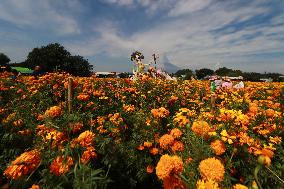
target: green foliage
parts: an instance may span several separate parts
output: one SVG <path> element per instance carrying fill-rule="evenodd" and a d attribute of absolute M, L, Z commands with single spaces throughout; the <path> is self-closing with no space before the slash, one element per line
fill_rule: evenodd
<path fill-rule="evenodd" d="M 192 70 L 188 69 L 181 69 L 183 70 L 178 70 L 174 75 L 178 77 L 184 76 L 184 79 L 189 80 L 187 79 L 192 79 L 190 78 L 194 75 L 193 74 Z"/>
<path fill-rule="evenodd" d="M 208 76 L 213 75 L 214 71 L 210 69 L 204 68 L 202 69 L 200 69 L 195 71 L 196 73 L 197 78 L 200 79 L 205 78 L 203 77 Z"/>
<path fill-rule="evenodd" d="M 70 52 L 67 51 L 64 47 L 57 43 L 52 43 L 45 46 L 43 46 L 39 48 L 35 48 L 28 54 L 26 62 L 26 66 L 33 69 L 36 66 L 40 66 L 43 72 L 51 72 L 59 70 L 65 71 L 78 76 L 89 76 L 91 71 L 92 67 L 87 60 L 86 60 L 81 56 L 71 56 Z"/>
<path fill-rule="evenodd" d="M 0 66 L 5 66 L 10 62 L 10 58 L 6 55 L 4 53 L 0 53 Z"/>

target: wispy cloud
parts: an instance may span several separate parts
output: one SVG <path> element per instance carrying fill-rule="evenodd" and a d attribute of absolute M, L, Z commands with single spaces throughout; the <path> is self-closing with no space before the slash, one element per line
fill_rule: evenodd
<path fill-rule="evenodd" d="M 10 23 L 25 30 L 31 27 L 33 32 L 40 31 L 48 31 L 48 35 L 57 39 L 69 50 L 74 54 L 78 54 L 92 58 L 99 57 L 110 57 L 110 59 L 127 60 L 131 52 L 135 50 L 141 50 L 145 55 L 148 61 L 153 52 L 160 54 L 160 62 L 166 62 L 184 68 L 196 69 L 204 67 L 215 68 L 218 61 L 223 66 L 231 66 L 236 68 L 263 70 L 279 71 L 284 73 L 283 63 L 284 53 L 284 23 L 283 19 L 284 13 L 280 11 L 284 6 L 284 2 L 280 0 L 234 1 L 206 0 L 114 0 L 100 0 L 99 4 L 76 0 L 48 1 L 16 0 L 3 0 L 0 6 L 0 20 Z M 109 62 L 115 68 L 123 63 Z M 89 20 L 86 21 L 79 17 L 83 15 Z M 266 61 L 274 66 L 266 67 Z M 76 36 L 71 38 L 67 36 Z M 95 9 L 99 7 L 103 9 Z"/>
<path fill-rule="evenodd" d="M 66 15 L 62 14 L 54 9 L 52 1 L 45 1 L 41 0 L 37 1 L 29 0 L 2 0 L 0 7 L 0 19 L 16 25 L 18 27 L 25 28 L 30 27 L 36 29 L 43 30 L 47 30 L 59 34 L 63 35 L 68 34 L 79 33 L 80 29 L 75 19 L 71 15 Z M 74 8 L 75 1 L 71 1 L 63 6 L 72 8 Z"/>
<path fill-rule="evenodd" d="M 174 8 L 168 12 L 168 16 L 178 16 L 184 14 L 196 13 L 194 17 L 189 16 L 167 20 L 154 27 L 142 32 L 138 32 L 126 38 L 121 36 L 119 26 L 109 21 L 108 24 L 103 24 L 100 28 L 96 30 L 100 35 L 100 39 L 94 38 L 82 49 L 84 42 L 81 42 L 80 48 L 75 45 L 68 45 L 74 51 L 81 50 L 86 55 L 91 56 L 103 52 L 109 55 L 119 57 L 124 56 L 128 56 L 132 49 L 140 49 L 148 56 L 157 51 L 162 55 L 166 55 L 173 64 L 183 67 L 191 66 L 197 68 L 215 65 L 218 61 L 231 62 L 231 57 L 241 57 L 266 52 L 272 53 L 282 51 L 283 53 L 284 47 L 283 42 L 273 38 L 275 33 L 283 37 L 283 34 L 279 34 L 284 29 L 283 25 L 271 26 L 272 23 L 279 22 L 280 19 L 275 16 L 273 21 L 262 24 L 261 27 L 255 25 L 245 26 L 247 22 L 256 17 L 261 15 L 270 14 L 272 10 L 270 8 L 262 7 L 254 4 L 247 6 L 234 8 L 229 6 L 231 3 L 219 3 L 213 4 L 209 7 L 211 1 L 179 1 Z M 224 33 L 222 31 L 231 27 L 236 27 L 238 23 L 240 28 L 231 29 L 231 32 Z M 206 12 L 195 12 L 207 8 Z M 223 28 L 218 32 L 211 32 L 220 28 Z M 89 49 L 97 49 L 92 51 Z M 180 7 L 187 7 L 186 9 Z M 145 6 L 149 4 L 145 3 Z"/>

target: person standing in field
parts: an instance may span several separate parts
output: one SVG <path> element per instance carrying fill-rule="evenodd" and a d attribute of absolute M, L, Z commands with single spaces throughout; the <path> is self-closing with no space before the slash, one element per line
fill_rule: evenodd
<path fill-rule="evenodd" d="M 40 66 L 36 66 L 34 69 L 33 74 L 33 76 L 37 78 L 41 75 L 43 74 L 43 73 Z"/>
<path fill-rule="evenodd" d="M 226 79 L 224 83 L 222 84 L 222 88 L 227 89 L 231 89 L 232 87 L 232 83 L 230 79 Z"/>
<path fill-rule="evenodd" d="M 242 80 L 240 80 L 240 82 L 235 85 L 234 88 L 237 89 L 243 89 L 244 88 L 244 84 Z"/>

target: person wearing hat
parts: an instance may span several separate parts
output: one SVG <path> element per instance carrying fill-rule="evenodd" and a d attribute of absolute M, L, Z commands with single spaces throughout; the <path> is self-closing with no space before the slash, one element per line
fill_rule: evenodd
<path fill-rule="evenodd" d="M 232 83 L 230 79 L 228 78 L 226 78 L 224 83 L 222 84 L 222 88 L 231 89 L 232 87 Z"/>
<path fill-rule="evenodd" d="M 236 89 L 240 89 L 244 88 L 244 84 L 242 80 L 240 80 L 240 82 L 235 85 L 234 88 Z"/>

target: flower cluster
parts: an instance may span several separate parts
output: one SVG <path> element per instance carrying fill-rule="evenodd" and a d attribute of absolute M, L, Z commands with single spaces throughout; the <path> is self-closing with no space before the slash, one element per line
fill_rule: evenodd
<path fill-rule="evenodd" d="M 35 170 L 39 165 L 41 160 L 41 154 L 37 149 L 29 151 L 23 153 L 12 162 L 10 166 L 8 166 L 4 173 L 5 176 L 11 179 L 15 179 L 16 180 L 22 177 L 23 176 L 28 174 Z"/>

